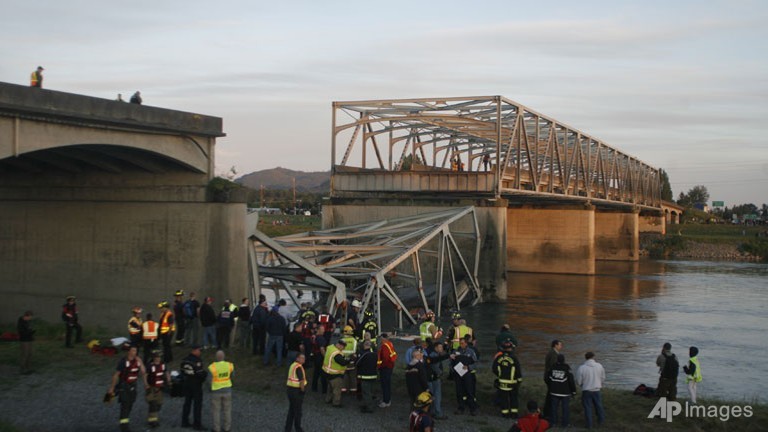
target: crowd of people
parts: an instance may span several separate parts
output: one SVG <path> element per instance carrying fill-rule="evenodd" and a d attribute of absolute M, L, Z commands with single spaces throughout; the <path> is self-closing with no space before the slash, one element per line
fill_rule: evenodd
<path fill-rule="evenodd" d="M 334 317 L 325 310 L 316 311 L 309 302 L 302 304 L 298 313 L 292 313 L 285 300 L 279 300 L 271 308 L 263 295 L 252 308 L 248 298 L 243 298 L 238 307 L 228 299 L 216 309 L 210 296 L 198 302 L 194 291 L 185 298 L 184 290 L 175 292 L 173 304 L 166 301 L 158 303 L 158 321 L 138 307 L 133 308 L 127 326 L 130 339 L 125 355 L 117 365 L 104 400 L 119 399 L 121 432 L 130 430 L 130 412 L 137 398 L 137 383 L 143 381 L 148 411 L 147 423 L 151 428 L 159 425 L 164 392 L 184 397 L 181 425 L 202 431 L 203 386 L 209 381 L 214 432 L 231 430 L 233 364 L 225 360 L 225 349 L 236 348 L 259 357 L 264 367 L 289 365 L 286 381 L 288 408 L 285 431 L 303 430 L 301 424 L 303 399 L 307 391 L 323 393 L 325 402 L 334 407 L 342 407 L 345 394 L 356 395 L 361 413 L 390 408 L 392 401 L 392 374 L 398 363 L 399 355 L 387 333 L 380 333 L 374 315 L 357 300 L 352 301 L 347 312 Z M 500 415 L 513 420 L 512 430 L 529 431 L 544 430 L 551 426 L 571 427 L 570 402 L 580 389 L 586 428 L 600 426 L 606 419 L 601 394 L 605 381 L 605 371 L 593 352 L 586 352 L 584 363 L 574 371 L 566 361 L 561 340 L 554 340 L 545 358 L 544 379 L 547 388 L 542 411 L 536 401 L 527 401 L 525 415 L 519 413 L 519 394 L 523 373 L 516 352 L 518 341 L 508 325 L 503 325 L 495 338 L 496 353 L 490 361 L 495 390 L 494 401 Z M 453 381 L 456 397 L 454 415 L 478 415 L 477 376 L 480 359 L 477 338 L 460 313 L 452 313 L 452 325 L 444 333 L 432 311 L 426 311 L 411 345 L 400 359 L 405 374 L 405 386 L 413 409 L 409 419 L 411 431 L 431 431 L 437 421 L 446 420 L 442 395 L 443 381 Z M 666 342 L 656 361 L 660 376 L 656 396 L 676 400 L 679 362 Z M 65 326 L 64 346 L 70 348 L 83 340 L 75 296 L 69 296 L 62 307 L 61 318 Z M 27 311 L 17 320 L 21 346 L 21 373 L 31 373 L 31 344 L 34 339 L 33 311 Z M 697 385 L 702 379 L 697 347 L 690 347 L 688 364 L 683 366 L 691 402 L 695 405 Z M 186 346 L 190 353 L 180 361 L 176 378 L 172 377 L 173 346 Z M 202 351 L 215 348 L 215 361 L 205 367 L 202 360 Z M 379 387 L 381 398 L 375 397 Z"/>

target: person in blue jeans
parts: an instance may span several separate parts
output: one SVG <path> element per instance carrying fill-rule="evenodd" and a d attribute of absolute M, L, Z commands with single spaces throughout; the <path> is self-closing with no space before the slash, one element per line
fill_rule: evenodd
<path fill-rule="evenodd" d="M 586 361 L 578 368 L 576 376 L 576 383 L 582 388 L 582 405 L 583 405 L 587 428 L 593 427 L 593 407 L 597 418 L 597 426 L 601 425 L 605 420 L 605 414 L 602 402 L 600 391 L 605 381 L 605 371 L 602 365 L 595 360 L 595 354 L 590 351 L 585 354 Z"/>
<path fill-rule="evenodd" d="M 548 420 L 553 427 L 558 424 L 558 416 L 559 406 L 562 405 L 561 426 L 565 428 L 570 426 L 569 409 L 570 398 L 576 394 L 576 387 L 574 378 L 569 365 L 565 361 L 565 356 L 558 353 L 556 362 L 546 377 L 551 409 L 550 416 Z"/>
<path fill-rule="evenodd" d="M 268 339 L 263 359 L 263 363 L 265 366 L 269 364 L 271 355 L 273 350 L 276 352 L 276 364 L 278 367 L 282 366 L 283 348 L 287 324 L 285 320 L 278 312 L 276 308 L 271 310 L 266 322 L 266 332 L 268 336 Z"/>

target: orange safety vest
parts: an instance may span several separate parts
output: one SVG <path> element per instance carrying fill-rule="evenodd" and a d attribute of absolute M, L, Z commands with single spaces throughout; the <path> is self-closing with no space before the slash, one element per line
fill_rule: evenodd
<path fill-rule="evenodd" d="M 158 327 L 156 322 L 152 321 L 147 321 L 142 324 L 143 332 L 143 340 L 156 340 L 158 336 Z"/>
<path fill-rule="evenodd" d="M 306 375 L 304 371 L 303 367 L 299 362 L 295 362 L 290 366 L 286 386 L 294 388 L 301 388 L 302 380 L 305 387 L 307 384 Z M 303 379 L 299 379 L 296 371 L 301 370 Z"/>
<path fill-rule="evenodd" d="M 137 335 L 141 333 L 142 329 L 142 322 L 141 318 L 135 317 L 135 316 L 130 318 L 128 324 L 129 334 L 132 335 Z"/>
<path fill-rule="evenodd" d="M 172 319 L 173 315 L 170 311 L 164 311 L 161 317 L 160 328 L 160 334 L 163 335 L 176 330 L 175 323 L 168 322 Z"/>

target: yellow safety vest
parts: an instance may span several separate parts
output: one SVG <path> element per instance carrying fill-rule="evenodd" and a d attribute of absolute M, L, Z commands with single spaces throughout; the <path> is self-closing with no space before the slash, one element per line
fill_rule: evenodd
<path fill-rule="evenodd" d="M 352 336 L 346 336 L 341 339 L 347 343 L 343 351 L 342 349 L 342 354 L 346 356 L 351 356 L 357 352 L 357 339 Z"/>
<path fill-rule="evenodd" d="M 701 367 L 698 360 L 697 356 L 695 357 L 690 358 L 690 362 L 694 364 L 696 367 L 696 371 L 695 369 L 694 375 L 687 375 L 686 378 L 686 383 L 691 382 L 689 381 L 701 382 L 703 379 L 701 372 Z"/>
<path fill-rule="evenodd" d="M 422 340 L 431 339 L 433 336 L 432 332 L 430 331 L 430 327 L 434 327 L 434 323 L 431 321 L 424 321 L 420 326 L 420 337 Z"/>
<path fill-rule="evenodd" d="M 170 320 L 173 315 L 171 311 L 165 311 L 161 317 L 160 330 L 160 334 L 166 334 L 176 330 L 175 322 L 171 325 Z"/>
<path fill-rule="evenodd" d="M 335 356 L 343 352 L 335 346 L 327 349 L 323 362 L 323 371 L 330 375 L 340 375 L 344 374 L 346 370 L 345 366 L 341 365 L 335 361 Z"/>
<path fill-rule="evenodd" d="M 232 363 L 224 361 L 211 363 L 208 368 L 212 376 L 211 388 L 212 392 L 220 389 L 232 387 L 231 379 L 231 375 L 234 369 L 234 367 Z"/>
<path fill-rule="evenodd" d="M 307 384 L 306 375 L 304 371 L 303 367 L 300 363 L 295 362 L 290 365 L 286 386 L 296 388 L 301 388 L 302 380 L 305 387 Z M 303 379 L 299 379 L 297 372 L 299 370 L 301 370 Z"/>
<path fill-rule="evenodd" d="M 459 341 L 464 338 L 464 336 L 468 335 L 472 336 L 472 328 L 465 325 L 460 325 L 454 328 L 454 333 L 452 341 L 452 349 L 458 349 L 459 345 Z"/>
<path fill-rule="evenodd" d="M 135 316 L 130 318 L 128 324 L 129 334 L 132 335 L 136 335 L 141 333 L 142 329 L 142 322 L 141 318 Z M 137 324 L 136 326 L 132 325 L 133 324 Z"/>
<path fill-rule="evenodd" d="M 147 321 L 142 324 L 143 332 L 143 340 L 156 340 L 158 336 L 158 327 L 156 322 L 152 321 Z"/>

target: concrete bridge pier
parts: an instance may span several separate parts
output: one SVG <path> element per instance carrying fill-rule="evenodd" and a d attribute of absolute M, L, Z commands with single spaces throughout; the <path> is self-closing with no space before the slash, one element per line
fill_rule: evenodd
<path fill-rule="evenodd" d="M 521 207 L 507 209 L 507 270 L 515 272 L 590 274 L 595 274 L 595 211 L 591 205 L 559 206 L 550 206 L 542 208 L 526 205 Z"/>
<path fill-rule="evenodd" d="M 635 261 L 639 260 L 639 212 L 635 211 L 628 212 L 624 211 L 617 211 L 595 210 L 595 259 L 602 260 Z"/>

